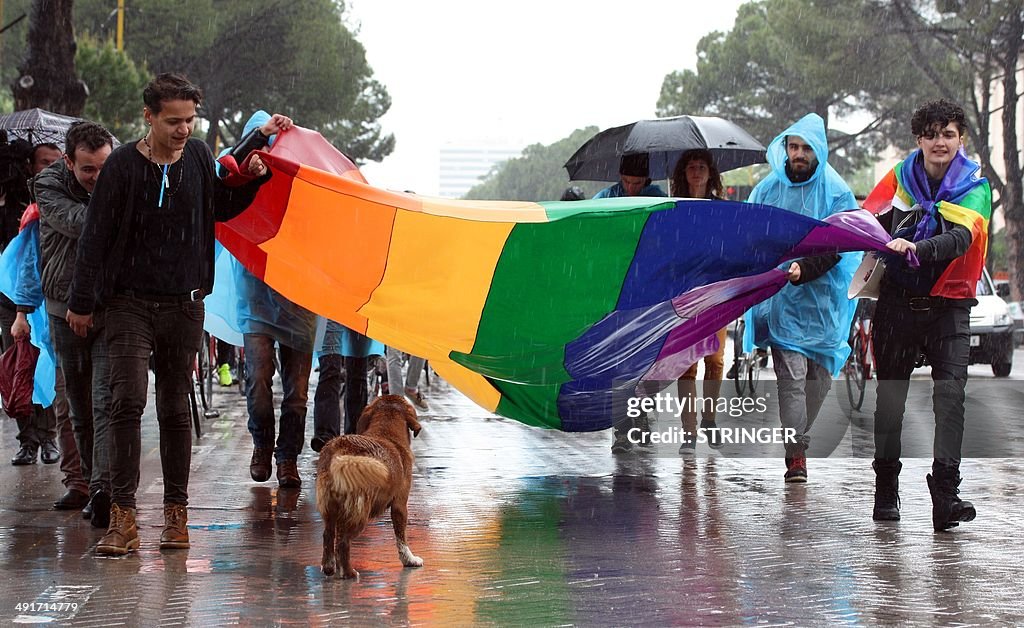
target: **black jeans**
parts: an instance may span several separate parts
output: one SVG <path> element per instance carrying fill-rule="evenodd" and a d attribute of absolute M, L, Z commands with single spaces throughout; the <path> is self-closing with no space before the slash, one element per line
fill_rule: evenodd
<path fill-rule="evenodd" d="M 358 419 L 368 402 L 368 384 L 367 379 L 368 357 L 344 357 L 345 380 L 344 401 L 345 410 L 344 434 L 355 434 Z"/>
<path fill-rule="evenodd" d="M 945 305 L 924 310 L 912 310 L 907 299 L 892 299 L 883 294 L 878 303 L 872 328 L 878 382 L 874 429 L 875 443 L 875 459 L 895 460 L 900 458 L 902 427 L 910 376 L 922 350 L 930 364 L 933 383 L 933 410 L 935 415 L 934 458 L 938 466 L 959 467 L 964 427 L 964 404 L 970 346 L 970 305 Z"/>
<path fill-rule="evenodd" d="M 313 414 L 314 436 L 326 442 L 341 434 L 341 392 L 343 381 L 343 357 L 338 354 L 322 354 L 319 358 L 319 375 L 314 397 L 314 410 Z M 347 429 L 345 433 L 350 433 Z"/>
<path fill-rule="evenodd" d="M 135 508 L 139 480 L 141 445 L 141 419 L 147 400 L 149 356 L 153 353 L 156 382 L 156 410 L 160 433 L 160 453 L 164 487 L 164 503 L 186 504 L 191 452 L 191 425 L 188 396 L 192 385 L 192 367 L 202 341 L 204 305 L 201 301 L 159 302 L 117 295 L 108 301 L 106 315 L 107 339 L 110 361 L 110 382 L 112 397 L 110 416 L 110 461 L 112 501 L 123 508 Z"/>
<path fill-rule="evenodd" d="M 110 493 L 109 451 L 109 424 L 111 399 L 110 386 L 110 368 L 103 316 L 94 316 L 94 326 L 84 338 L 75 334 L 64 319 L 50 315 L 49 320 L 52 340 L 66 383 L 66 392 L 77 448 L 81 458 L 81 473 L 90 487 L 90 493 L 94 494 L 99 491 Z"/>
<path fill-rule="evenodd" d="M 323 354 L 319 360 L 319 378 L 314 397 L 314 436 L 326 441 L 341 434 L 342 427 L 340 398 L 344 383 L 344 434 L 354 434 L 358 419 L 368 402 L 368 385 L 366 375 L 369 357 L 344 357 L 338 354 Z"/>

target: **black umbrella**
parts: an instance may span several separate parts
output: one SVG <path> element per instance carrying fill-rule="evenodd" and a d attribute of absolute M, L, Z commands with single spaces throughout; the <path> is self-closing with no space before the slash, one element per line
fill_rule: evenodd
<path fill-rule="evenodd" d="M 47 142 L 56 144 L 63 149 L 66 132 L 71 125 L 80 119 L 49 112 L 38 108 L 14 112 L 0 117 L 0 128 L 6 131 L 9 141 L 18 138 L 25 139 L 33 145 Z"/>
<path fill-rule="evenodd" d="M 715 159 L 719 171 L 723 172 L 748 165 L 765 162 L 766 148 L 735 123 L 717 117 L 685 116 L 644 120 L 602 131 L 586 142 L 565 164 L 570 180 L 615 181 L 619 180 L 619 161 L 624 154 L 649 153 L 649 176 L 653 179 L 666 179 L 684 151 L 700 148 L 708 149 Z"/>

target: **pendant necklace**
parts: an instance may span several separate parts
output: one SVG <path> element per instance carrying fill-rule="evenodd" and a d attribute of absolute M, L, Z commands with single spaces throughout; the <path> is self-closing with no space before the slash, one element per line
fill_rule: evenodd
<path fill-rule="evenodd" d="M 147 155 L 149 162 L 157 169 L 157 177 L 160 181 L 160 192 L 158 202 L 158 208 L 163 207 L 165 192 L 167 197 L 169 208 L 170 199 L 180 188 L 184 169 L 183 165 L 179 169 L 179 174 L 177 182 L 173 190 L 171 188 L 169 176 L 170 169 L 173 164 L 159 164 L 153 159 L 151 146 L 148 140 L 148 135 L 143 137 L 143 141 L 147 148 Z M 184 154 L 182 154 L 182 159 L 184 158 Z"/>

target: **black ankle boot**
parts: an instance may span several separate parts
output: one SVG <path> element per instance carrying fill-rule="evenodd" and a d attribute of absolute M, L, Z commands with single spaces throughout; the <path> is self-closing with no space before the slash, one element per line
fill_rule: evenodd
<path fill-rule="evenodd" d="M 969 522 L 976 518 L 976 510 L 971 502 L 962 500 L 958 497 L 961 479 L 957 467 L 944 467 L 940 469 L 933 468 L 934 476 L 930 474 L 925 477 L 927 481 L 932 500 L 932 509 L 933 527 L 936 532 L 943 531 L 956 526 L 961 522 Z"/>
<path fill-rule="evenodd" d="M 884 460 L 876 459 L 871 463 L 876 475 L 875 483 L 874 504 L 872 519 L 876 521 L 900 521 L 899 509 L 900 505 L 898 490 L 899 486 L 898 477 L 903 464 L 898 460 Z"/>

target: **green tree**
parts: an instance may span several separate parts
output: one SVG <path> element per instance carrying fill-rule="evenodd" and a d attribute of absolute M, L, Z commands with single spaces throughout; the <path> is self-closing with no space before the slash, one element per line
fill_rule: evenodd
<path fill-rule="evenodd" d="M 112 40 L 102 42 L 89 34 L 77 36 L 76 66 L 89 91 L 83 117 L 101 123 L 123 142 L 143 135 L 143 128 L 141 93 L 151 76 L 144 66 L 138 65 L 125 53 L 118 53 Z"/>
<path fill-rule="evenodd" d="M 563 165 L 581 145 L 598 131 L 595 126 L 575 130 L 567 137 L 549 145 L 534 144 L 525 148 L 521 157 L 510 159 L 495 166 L 482 182 L 469 190 L 463 198 L 481 200 L 515 200 L 530 201 L 557 200 L 570 184 Z M 580 186 L 589 197 L 604 186 L 592 183 L 581 183 Z"/>
<path fill-rule="evenodd" d="M 957 73 L 951 73 L 940 57 L 929 53 L 930 47 L 938 46 L 955 60 L 961 71 L 969 73 L 970 84 L 976 86 L 960 102 L 964 103 L 972 133 L 968 147 L 979 155 L 984 174 L 992 186 L 996 206 L 1001 208 L 1006 221 L 1005 254 L 1013 300 L 1020 300 L 1024 294 L 1024 172 L 1021 162 L 1022 139 L 1017 132 L 1020 110 L 1021 86 L 1017 83 L 1024 51 L 1024 4 L 1016 0 L 881 0 L 878 7 L 893 17 L 889 31 L 891 36 L 906 40 L 912 47 L 911 64 L 945 93 L 955 93 Z M 988 141 L 997 132 L 1002 141 L 1002 151 L 997 153 Z"/>
<path fill-rule="evenodd" d="M 345 21 L 345 5 L 339 0 L 243 0 L 184 0 L 172 4 L 158 0 L 132 0 L 126 19 L 125 49 L 154 72 L 181 71 L 203 88 L 206 100 L 200 114 L 210 122 L 206 140 L 212 147 L 237 140 L 245 121 L 254 110 L 280 111 L 291 116 L 301 125 L 319 130 L 357 162 L 381 159 L 393 150 L 394 137 L 382 134 L 378 121 L 391 105 L 386 89 L 374 79 L 363 47 Z M 113 23 L 109 17 L 110 3 L 103 0 L 78 0 L 75 25 L 91 32 L 108 33 Z"/>
<path fill-rule="evenodd" d="M 910 112 L 924 97 L 940 95 L 939 89 L 905 60 L 911 49 L 902 39 L 878 37 L 886 27 L 887 14 L 866 0 L 757 0 L 741 6 L 731 32 L 713 32 L 699 41 L 696 72 L 688 70 L 674 72 L 665 77 L 657 106 L 658 115 L 701 114 L 723 116 L 742 125 L 763 143 L 769 142 L 784 127 L 811 111 L 819 114 L 827 121 L 855 113 L 868 114 L 868 121 L 856 133 L 844 134 L 830 130 L 830 151 L 834 165 L 843 172 L 856 170 L 889 144 L 907 149 L 913 140 L 907 130 Z M 965 72 L 957 72 L 949 54 L 942 50 L 936 57 L 946 70 L 955 91 L 944 94 L 958 98 L 968 93 Z"/>

